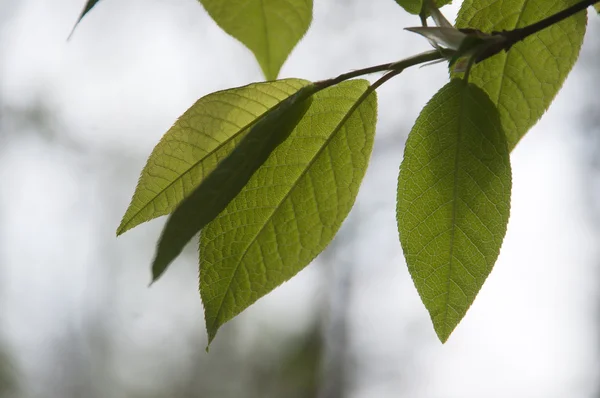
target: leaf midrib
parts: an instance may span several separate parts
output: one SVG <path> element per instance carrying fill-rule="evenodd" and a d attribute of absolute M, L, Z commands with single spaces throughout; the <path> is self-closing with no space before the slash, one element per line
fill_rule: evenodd
<path fill-rule="evenodd" d="M 260 8 L 263 20 L 263 29 L 265 37 L 265 43 L 266 49 L 265 53 L 266 65 L 268 73 L 266 74 L 267 79 L 270 79 L 272 73 L 271 66 L 270 42 L 269 37 L 269 33 L 267 23 L 266 13 L 265 11 L 264 0 L 260 0 Z"/>
<path fill-rule="evenodd" d="M 117 236 L 128 230 L 129 225 L 132 224 L 136 217 L 150 206 L 159 196 L 163 194 L 174 185 L 179 182 L 194 169 L 211 156 L 215 155 L 218 151 L 248 130 L 273 111 L 274 111 L 285 101 L 306 86 L 303 86 L 294 93 L 289 95 L 270 108 L 267 108 L 263 113 L 241 128 L 235 133 L 218 145 L 209 153 L 194 163 L 166 186 L 154 195 L 152 198 L 130 217 L 129 221 L 117 230 Z M 219 161 L 215 162 L 218 166 Z M 203 176 L 202 180 L 207 177 Z"/>
<path fill-rule="evenodd" d="M 468 81 L 462 81 L 458 83 L 465 85 L 459 89 L 465 93 L 461 95 L 461 101 L 459 110 L 458 127 L 458 133 L 457 135 L 454 168 L 455 168 L 453 183 L 453 198 L 452 219 L 451 217 L 452 226 L 448 266 L 448 276 L 446 284 L 446 298 L 444 308 L 443 318 L 444 342 L 447 337 L 448 327 L 447 321 L 448 317 L 449 302 L 450 294 L 450 286 L 452 279 L 452 272 L 455 235 L 456 235 L 456 219 L 458 196 L 458 189 L 457 189 L 459 169 L 460 146 L 462 141 L 462 129 L 465 105 L 465 99 L 468 94 Z"/>
<path fill-rule="evenodd" d="M 304 172 L 300 173 L 291 186 L 289 190 L 267 218 L 264 223 L 244 249 L 228 283 L 226 290 L 222 295 L 220 303 L 218 307 L 217 313 L 213 319 L 209 329 L 213 329 L 215 324 L 218 320 L 223 310 L 223 303 L 225 298 L 230 291 L 231 285 L 240 270 L 242 262 L 247 254 L 249 249 L 256 241 L 256 240 L 262 233 L 270 221 L 278 211 L 282 203 L 286 201 L 292 193 L 300 180 L 308 173 L 314 163 L 329 144 L 332 139 L 338 134 L 342 127 L 363 102 L 372 94 L 364 95 L 369 90 L 369 86 L 365 91 L 353 106 L 352 105 L 347 113 L 337 125 L 321 147 L 312 158 L 306 167 Z"/>

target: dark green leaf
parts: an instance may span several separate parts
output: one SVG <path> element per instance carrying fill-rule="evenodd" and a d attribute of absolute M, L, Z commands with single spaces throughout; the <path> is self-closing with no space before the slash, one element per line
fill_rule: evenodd
<path fill-rule="evenodd" d="M 295 94 L 284 100 L 254 125 L 238 145 L 202 182 L 175 210 L 169 218 L 158 243 L 156 256 L 153 263 L 153 280 L 157 279 L 180 253 L 190 239 L 216 217 L 243 188 L 257 169 L 265 162 L 273 150 L 286 139 L 306 112 L 311 102 L 310 96 L 315 92 L 315 86 L 311 85 L 301 89 Z"/>
<path fill-rule="evenodd" d="M 200 242 L 200 292 L 204 303 L 206 323 L 209 339 L 213 339 L 219 327 L 308 265 L 331 241 L 353 205 L 370 157 L 376 125 L 376 94 L 368 92 L 369 82 L 364 80 L 352 80 L 324 90 L 314 95 L 311 107 L 287 140 L 275 150 L 269 159 L 225 210 L 202 231 Z"/>
<path fill-rule="evenodd" d="M 441 341 L 445 342 L 472 303 L 496 261 L 507 227 L 510 206 L 511 174 L 507 142 L 500 123 L 498 111 L 485 93 L 476 86 L 456 78 L 440 90 L 424 108 L 408 138 L 399 177 L 397 215 L 400 238 L 410 273 L 421 298 L 429 312 L 436 332 Z"/>
<path fill-rule="evenodd" d="M 88 0 L 86 4 L 74 26 L 69 37 L 71 37 L 75 29 L 84 16 L 101 0 Z"/>

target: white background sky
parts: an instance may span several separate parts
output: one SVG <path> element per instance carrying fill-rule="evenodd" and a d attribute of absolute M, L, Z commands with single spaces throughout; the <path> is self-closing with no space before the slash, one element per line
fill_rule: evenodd
<path fill-rule="evenodd" d="M 50 148 L 36 136 L 16 136 L 0 153 L 0 287 L 2 331 L 23 367 L 24 374 L 36 382 L 31 396 L 48 381 L 47 365 L 58 360 L 52 347 L 67 325 L 75 325 L 89 312 L 106 311 L 116 335 L 115 350 L 149 359 L 159 356 L 164 363 L 178 363 L 188 343 L 175 338 L 181 329 L 200 330 L 204 321 L 191 257 L 180 259 L 157 285 L 148 290 L 150 260 L 164 219 L 145 224 L 117 239 L 113 235 L 122 214 L 105 212 L 106 204 L 125 210 L 146 156 L 177 117 L 198 98 L 213 91 L 261 80 L 260 70 L 247 49 L 220 31 L 194 0 L 103 0 L 81 23 L 70 42 L 65 41 L 83 5 L 83 0 L 23 0 L 16 2 L 0 1 L 0 9 L 10 10 L 0 22 L 0 99 L 12 107 L 47 101 L 63 132 L 89 149 L 128 155 L 131 164 L 99 164 L 92 154 Z M 412 397 L 587 397 L 596 391 L 597 378 L 598 234 L 586 205 L 586 162 L 580 149 L 586 145 L 572 120 L 580 117 L 590 88 L 581 65 L 577 66 L 550 110 L 513 152 L 513 195 L 510 224 L 499 260 L 470 311 L 445 345 L 439 343 L 406 269 L 397 236 L 395 217 L 395 186 L 405 138 L 424 103 L 448 80 L 444 65 L 408 71 L 379 90 L 380 110 L 375 154 L 357 203 L 356 222 L 360 238 L 354 253 L 356 283 L 351 305 L 351 345 L 356 351 L 355 398 L 398 396 L 401 392 Z M 353 69 L 398 59 L 428 49 L 427 41 L 401 29 L 418 23 L 391 0 L 316 0 L 313 26 L 282 69 L 281 77 L 326 78 Z M 321 281 L 318 262 L 259 302 L 236 320 L 245 330 L 232 345 L 251 339 L 266 326 L 294 332 L 316 315 L 314 305 L 328 285 Z M 599 21 L 593 14 L 582 56 L 592 65 Z M 150 367 L 117 365 L 118 372 L 143 380 Z M 122 182 L 108 190 L 113 172 L 119 173 Z M 119 297 L 108 297 L 106 283 L 117 287 Z M 108 264 L 98 264 L 99 254 L 114 259 Z M 112 269 L 107 281 L 98 267 Z M 457 5 L 444 10 L 453 20 Z M 203 333 L 194 343 L 205 345 Z M 218 355 L 218 346 L 207 355 Z"/>

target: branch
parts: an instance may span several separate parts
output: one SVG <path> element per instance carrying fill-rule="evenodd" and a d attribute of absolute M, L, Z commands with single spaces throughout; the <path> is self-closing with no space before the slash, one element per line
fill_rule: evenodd
<path fill-rule="evenodd" d="M 534 34 L 539 32 L 555 24 L 584 10 L 588 7 L 596 3 L 600 2 L 600 0 L 582 0 L 582 1 L 557 13 L 537 22 L 522 28 L 517 28 L 508 31 L 492 32 L 490 36 L 502 37 L 503 40 L 491 44 L 485 47 L 479 52 L 475 58 L 475 63 L 478 63 L 504 50 L 506 53 L 515 44 Z M 463 32 L 469 34 L 477 31 L 473 29 L 465 28 L 467 29 L 458 29 Z"/>
<path fill-rule="evenodd" d="M 536 33 L 584 10 L 588 7 L 600 1 L 600 0 L 584 0 L 553 15 L 535 23 L 522 28 L 518 28 L 511 31 L 499 33 L 507 38 L 508 44 L 507 50 L 513 45 L 531 35 Z"/>
<path fill-rule="evenodd" d="M 434 50 L 423 53 L 398 61 L 356 70 L 342 74 L 335 78 L 319 81 L 315 83 L 319 90 L 341 83 L 343 81 L 368 74 L 389 71 L 399 71 L 398 73 L 409 67 L 429 62 L 447 58 L 454 54 L 454 50 L 446 50 L 444 49 L 440 51 Z"/>
<path fill-rule="evenodd" d="M 596 3 L 600 2 L 600 0 L 582 0 L 582 1 L 551 16 L 535 23 L 522 28 L 517 28 L 509 31 L 497 32 L 492 32 L 492 36 L 501 36 L 505 39 L 484 47 L 475 57 L 474 62 L 478 63 L 502 51 L 507 51 L 516 43 L 579 12 Z M 319 81 L 315 83 L 318 91 L 353 78 L 373 73 L 389 71 L 391 72 L 375 83 L 373 85 L 374 89 L 392 77 L 398 74 L 409 67 L 428 62 L 444 59 L 449 59 L 457 53 L 453 50 L 441 49 L 434 50 L 416 55 L 397 62 L 382 64 L 349 72 L 342 74 L 335 78 Z M 472 33 L 474 29 L 458 29 L 465 33 Z"/>

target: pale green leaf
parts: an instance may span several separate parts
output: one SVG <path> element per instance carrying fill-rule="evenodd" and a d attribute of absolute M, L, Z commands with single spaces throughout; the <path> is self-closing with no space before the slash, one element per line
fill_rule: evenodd
<path fill-rule="evenodd" d="M 69 37 L 71 37 L 75 29 L 84 16 L 101 0 L 88 0 L 85 5 L 83 10 L 82 11 L 73 28 Z"/>
<path fill-rule="evenodd" d="M 483 89 L 498 108 L 503 128 L 507 136 L 509 148 L 512 150 L 517 143 L 545 112 L 560 89 L 578 57 L 586 28 L 586 12 L 581 12 L 514 45 L 507 53 L 503 52 L 488 59 L 475 66 L 469 76 L 469 80 Z M 470 27 L 486 32 L 509 30 L 527 26 L 566 8 L 579 0 L 502 0 L 465 0 L 458 15 L 457 26 L 461 28 Z"/>
<path fill-rule="evenodd" d="M 283 64 L 292 50 L 307 31 L 312 20 L 313 0 L 199 0 L 212 18 L 224 31 L 238 40 L 253 52 L 262 69 L 267 81 L 276 79 Z"/>
<path fill-rule="evenodd" d="M 156 256 L 152 265 L 152 281 L 158 279 L 170 264 L 181 252 L 185 246 L 199 231 L 218 216 L 248 182 L 254 173 L 266 161 L 269 156 L 290 134 L 307 111 L 312 101 L 310 97 L 316 90 L 314 85 L 304 87 L 291 97 L 287 98 L 252 127 L 236 148 L 225 158 L 175 210 L 168 219 L 157 245 Z"/>
<path fill-rule="evenodd" d="M 159 278 L 169 265 L 181 252 L 190 239 L 220 214 L 248 182 L 257 169 L 265 162 L 273 150 L 286 139 L 309 108 L 311 101 L 310 97 L 315 91 L 315 85 L 305 87 L 283 101 L 255 124 L 237 146 L 200 184 L 175 210 L 167 221 L 158 243 L 156 254 L 152 267 L 153 281 Z"/>
<path fill-rule="evenodd" d="M 507 142 L 501 127 L 498 112 L 486 94 L 476 86 L 456 78 L 442 88 L 423 109 L 407 140 L 398 183 L 397 217 L 401 243 L 410 273 L 421 298 L 429 312 L 437 335 L 443 343 L 465 315 L 495 263 L 506 231 L 510 208 L 511 174 Z"/>
<path fill-rule="evenodd" d="M 285 143 L 279 146 L 240 193 L 219 216 L 202 231 L 200 242 L 200 291 L 204 305 L 206 322 L 209 339 L 213 339 L 219 327 L 308 265 L 330 242 L 353 205 L 371 153 L 376 121 L 376 97 L 374 92 L 367 96 L 368 82 L 364 80 L 352 80 L 314 94 L 312 106 Z"/>
<path fill-rule="evenodd" d="M 416 15 L 420 14 L 423 7 L 424 0 L 394 0 L 408 12 Z M 443 6 L 452 2 L 452 0 L 436 0 L 435 3 L 438 8 Z"/>
<path fill-rule="evenodd" d="M 279 81 L 255 84 L 226 90 L 210 94 L 200 99 L 178 119 L 174 125 L 162 138 L 151 154 L 142 172 L 134 195 L 117 231 L 118 235 L 142 223 L 157 217 L 171 213 L 175 208 L 217 166 L 218 162 L 225 158 L 248 132 L 248 128 L 284 100 L 311 83 L 307 81 L 296 79 L 287 79 Z"/>

